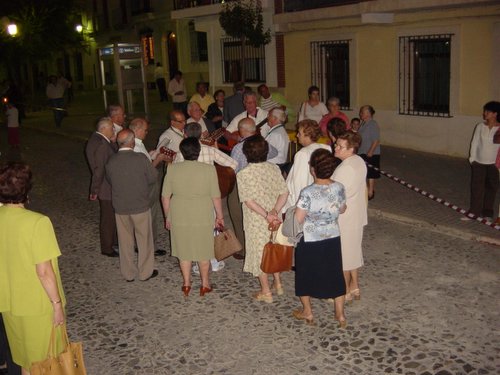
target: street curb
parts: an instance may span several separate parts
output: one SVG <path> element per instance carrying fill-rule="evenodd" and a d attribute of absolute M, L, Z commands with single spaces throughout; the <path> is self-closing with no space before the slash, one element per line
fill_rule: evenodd
<path fill-rule="evenodd" d="M 449 226 L 441 225 L 418 219 L 406 216 L 383 211 L 379 209 L 374 209 L 368 208 L 368 215 L 371 217 L 382 218 L 388 220 L 431 231 L 437 233 L 448 235 L 456 238 L 484 243 L 500 247 L 500 239 L 492 237 L 480 235 L 463 229 L 457 229 Z"/>

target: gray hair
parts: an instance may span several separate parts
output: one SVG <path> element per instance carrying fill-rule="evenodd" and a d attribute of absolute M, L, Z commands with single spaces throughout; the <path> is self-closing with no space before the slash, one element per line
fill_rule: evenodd
<path fill-rule="evenodd" d="M 251 91 L 245 91 L 244 95 L 243 96 L 243 100 L 244 100 L 248 97 L 254 97 L 256 101 L 257 100 L 257 96 L 255 92 Z"/>
<path fill-rule="evenodd" d="M 184 131 L 186 137 L 193 137 L 200 140 L 202 132 L 202 128 L 200 124 L 196 122 L 191 122 L 185 126 Z"/>
<path fill-rule="evenodd" d="M 133 131 L 135 134 L 135 131 L 140 129 L 147 124 L 147 121 L 143 118 L 135 118 L 130 122 L 129 127 L 129 129 Z"/>
<path fill-rule="evenodd" d="M 199 103 L 193 101 L 193 102 L 188 103 L 187 108 L 188 113 L 190 112 L 193 107 L 193 106 L 197 106 L 201 108 L 201 105 L 200 107 Z"/>
<path fill-rule="evenodd" d="M 272 108 L 269 113 L 270 113 L 270 115 L 274 117 L 280 121 L 280 123 L 284 123 L 286 119 L 286 113 L 280 108 Z"/>
<path fill-rule="evenodd" d="M 337 97 L 330 97 L 327 102 L 327 106 L 328 106 L 332 104 L 336 104 L 340 106 L 340 99 Z"/>
<path fill-rule="evenodd" d="M 113 127 L 113 123 L 110 117 L 102 117 L 97 121 L 96 128 L 97 131 L 100 132 L 105 129 L 109 127 Z"/>
<path fill-rule="evenodd" d="M 242 118 L 238 123 L 238 130 L 244 130 L 248 132 L 252 132 L 252 133 L 256 131 L 256 125 L 253 119 L 249 118 Z"/>
<path fill-rule="evenodd" d="M 112 104 L 107 107 L 107 113 L 109 117 L 111 117 L 117 114 L 120 110 L 124 110 L 122 106 L 117 104 Z"/>
<path fill-rule="evenodd" d="M 117 138 L 117 143 L 120 148 L 124 146 L 126 146 L 134 142 L 135 138 L 134 132 L 128 129 L 123 129 L 118 133 Z"/>

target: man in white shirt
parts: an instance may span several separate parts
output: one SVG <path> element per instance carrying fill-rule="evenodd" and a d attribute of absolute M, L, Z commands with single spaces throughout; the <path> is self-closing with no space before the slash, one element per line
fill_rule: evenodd
<path fill-rule="evenodd" d="M 209 133 L 214 132 L 215 128 L 214 124 L 208 119 L 202 117 L 203 112 L 200 106 L 197 102 L 190 102 L 187 107 L 188 113 L 190 117 L 186 120 L 187 124 L 192 123 L 197 123 L 201 125 L 202 133 L 202 138 L 207 137 Z"/>
<path fill-rule="evenodd" d="M 475 215 L 484 217 L 493 220 L 495 196 L 499 186 L 499 172 L 495 164 L 497 155 L 500 145 L 494 143 L 494 138 L 495 134 L 500 128 L 500 102 L 496 101 L 492 101 L 485 104 L 483 108 L 483 121 L 477 124 L 475 128 L 470 148 L 470 155 L 469 160 L 472 169 L 471 180 L 471 195 L 470 212 Z M 469 220 L 466 216 L 461 220 Z"/>
<path fill-rule="evenodd" d="M 178 154 L 179 154 L 179 147 L 180 143 L 184 138 L 184 128 L 186 124 L 185 116 L 182 111 L 178 110 L 173 110 L 170 115 L 170 127 L 160 135 L 156 150 L 152 155 L 152 158 L 155 159 L 158 154 L 161 147 L 165 147 L 169 149 Z"/>
<path fill-rule="evenodd" d="M 269 160 L 269 162 L 282 166 L 287 162 L 287 158 L 290 140 L 286 131 L 283 124 L 286 119 L 286 113 L 280 108 L 274 108 L 269 112 L 268 119 L 268 125 L 270 129 L 265 137 L 264 137 L 269 144 L 275 147 L 278 151 L 278 156 L 275 157 Z"/>
<path fill-rule="evenodd" d="M 260 125 L 260 133 L 264 138 L 269 130 L 269 126 L 266 124 L 268 112 L 258 107 L 257 106 L 257 100 L 255 92 L 245 92 L 243 98 L 243 103 L 246 110 L 235 117 L 226 128 L 226 138 L 231 138 L 237 141 L 238 136 L 227 134 L 227 132 L 232 133 L 237 132 L 238 128 L 238 124 L 240 120 L 247 117 L 252 119 L 256 123 L 257 129 Z"/>
<path fill-rule="evenodd" d="M 199 156 L 197 161 L 212 165 L 215 163 L 225 167 L 229 167 L 236 170 L 238 164 L 236 160 L 226 154 L 218 149 L 214 147 L 206 145 L 201 142 L 201 147 Z M 191 122 L 186 125 L 184 131 L 186 137 L 194 137 L 200 140 L 202 133 L 200 124 L 195 122 Z M 185 161 L 181 153 L 180 152 L 175 159 L 174 163 Z"/>
<path fill-rule="evenodd" d="M 65 90 L 71 86 L 71 83 L 62 76 L 58 78 L 56 75 L 49 76 L 49 81 L 46 88 L 46 94 L 50 105 L 52 110 L 53 110 L 56 127 L 60 127 L 66 111 L 65 107 L 64 98 Z"/>
<path fill-rule="evenodd" d="M 168 93 L 172 96 L 173 106 L 175 110 L 179 110 L 186 114 L 187 99 L 186 88 L 185 83 L 182 77 L 182 71 L 176 71 L 173 78 L 169 81 L 168 88 Z"/>
<path fill-rule="evenodd" d="M 124 109 L 121 105 L 115 104 L 113 104 L 108 106 L 107 111 L 108 116 L 113 122 L 113 127 L 115 138 L 118 133 L 118 132 L 122 130 L 124 126 L 126 117 L 124 110 Z"/>
<path fill-rule="evenodd" d="M 158 233 L 163 226 L 163 217 L 160 198 L 160 189 L 162 178 L 162 173 L 158 173 L 159 177 L 152 188 L 150 204 L 152 218 L 153 234 L 153 238 L 156 256 L 162 256 L 166 255 L 166 251 L 158 248 Z M 152 162 L 152 166 L 155 168 L 163 161 L 167 161 L 166 155 L 160 154 L 153 160 L 150 154 L 147 150 L 143 142 L 149 131 L 149 123 L 144 118 L 135 118 L 130 123 L 129 129 L 133 131 L 135 136 L 135 141 L 134 152 L 142 153 Z"/>

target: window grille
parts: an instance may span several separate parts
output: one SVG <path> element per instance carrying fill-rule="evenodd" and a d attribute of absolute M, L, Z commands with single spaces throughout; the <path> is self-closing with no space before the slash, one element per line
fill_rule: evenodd
<path fill-rule="evenodd" d="M 320 94 L 322 102 L 326 102 L 328 98 L 334 96 L 339 98 L 342 109 L 350 109 L 350 81 L 349 58 L 349 50 L 350 40 L 336 40 L 334 41 L 327 41 L 311 42 L 311 82 L 320 88 Z"/>
<path fill-rule="evenodd" d="M 242 50 L 241 41 L 236 38 L 228 38 L 230 37 L 221 39 L 222 57 L 223 79 L 225 83 L 235 82 L 241 80 L 241 60 Z M 257 83 L 266 81 L 265 47 L 263 45 L 257 48 L 247 45 L 245 47 L 245 82 L 255 82 Z"/>
<path fill-rule="evenodd" d="M 399 38 L 399 114 L 438 117 L 450 117 L 450 58 L 452 34 L 435 34 L 437 35 L 405 36 Z"/>

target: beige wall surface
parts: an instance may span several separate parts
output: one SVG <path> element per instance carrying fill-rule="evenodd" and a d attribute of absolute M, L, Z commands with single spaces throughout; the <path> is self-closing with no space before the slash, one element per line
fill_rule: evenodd
<path fill-rule="evenodd" d="M 498 92 L 499 83 L 492 78 L 500 76 L 498 63 L 500 39 L 500 6 L 473 7 L 450 10 L 424 11 L 396 14 L 393 24 L 361 24 L 360 20 L 349 19 L 292 24 L 286 25 L 285 40 L 286 84 L 285 95 L 297 111 L 301 102 L 307 99 L 307 89 L 311 84 L 311 41 L 346 39 L 346 34 L 351 36 L 351 82 L 351 111 L 345 111 L 349 117 L 357 116 L 359 107 L 364 104 L 372 104 L 377 112 L 375 116 L 381 127 L 382 143 L 412 149 L 456 156 L 467 156 L 473 128 L 481 119 L 482 107 L 488 100 L 500 100 L 491 96 Z M 452 34 L 450 98 L 451 118 L 400 115 L 398 111 L 399 101 L 399 51 L 398 40 L 400 36 L 440 34 Z"/>

